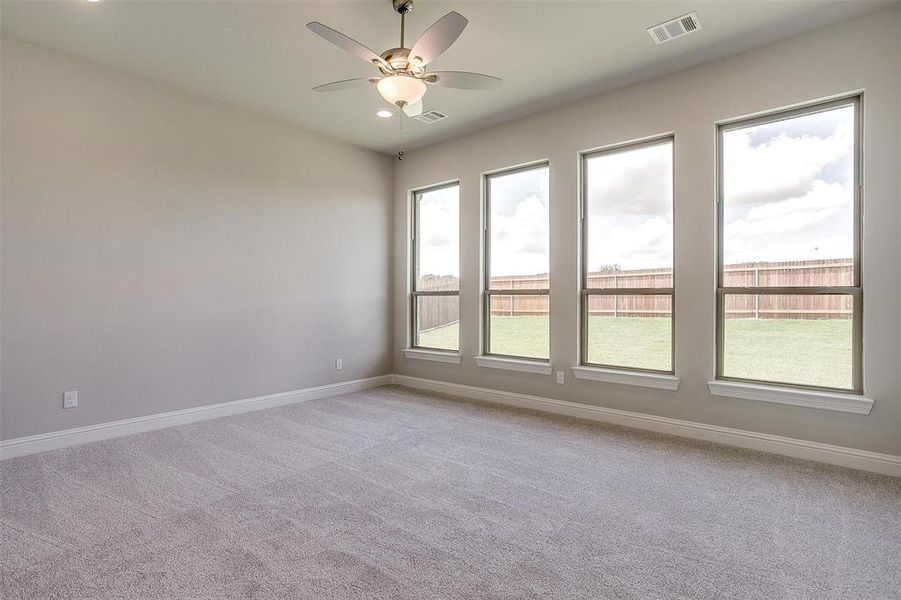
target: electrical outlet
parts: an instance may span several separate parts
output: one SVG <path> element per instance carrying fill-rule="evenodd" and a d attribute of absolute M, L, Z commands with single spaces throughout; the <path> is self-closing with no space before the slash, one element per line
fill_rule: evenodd
<path fill-rule="evenodd" d="M 560 370 L 556 372 L 556 383 L 559 384 L 564 384 L 565 380 L 565 372 L 561 370 Z"/>
<path fill-rule="evenodd" d="M 70 408 L 74 408 L 78 406 L 78 391 L 65 391 L 63 399 L 63 408 L 66 409 Z"/>
<path fill-rule="evenodd" d="M 343 359 L 339 358 L 335 360 L 335 369 L 338 370 L 342 370 L 343 368 Z"/>

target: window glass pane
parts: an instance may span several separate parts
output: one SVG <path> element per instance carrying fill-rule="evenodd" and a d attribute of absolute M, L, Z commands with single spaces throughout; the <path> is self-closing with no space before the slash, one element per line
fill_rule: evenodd
<path fill-rule="evenodd" d="M 587 329 L 587 363 L 600 365 L 664 371 L 672 371 L 672 297 L 668 295 L 589 295 L 587 299 L 588 306 Z"/>
<path fill-rule="evenodd" d="M 488 353 L 540 359 L 549 359 L 549 297 L 545 295 L 491 295 L 490 299 L 489 322 L 490 332 Z"/>
<path fill-rule="evenodd" d="M 438 189 L 416 193 L 418 225 L 418 234 L 416 238 L 416 257 L 418 261 L 416 291 L 459 290 L 459 185 L 454 185 Z"/>
<path fill-rule="evenodd" d="M 586 234 L 587 288 L 620 288 L 673 287 L 673 142 L 667 141 L 656 145 L 624 149 L 590 156 L 585 158 Z"/>
<path fill-rule="evenodd" d="M 414 296 L 416 316 L 416 347 L 452 350 L 459 350 L 459 296 Z"/>
<path fill-rule="evenodd" d="M 854 154 L 855 110 L 853 104 L 798 117 L 724 131 L 722 143 L 723 177 L 723 228 L 724 286 L 747 285 L 778 286 L 812 286 L 853 285 L 854 233 Z"/>
<path fill-rule="evenodd" d="M 725 301 L 723 376 L 764 381 L 845 389 L 852 389 L 852 331 L 853 297 L 849 295 L 782 295 L 762 294 L 758 295 L 726 294 Z"/>
<path fill-rule="evenodd" d="M 490 176 L 488 180 L 490 276 L 493 288 L 495 278 L 526 275 L 547 277 L 549 270 L 549 216 L 548 183 L 549 171 L 547 165 L 531 169 L 504 174 Z"/>

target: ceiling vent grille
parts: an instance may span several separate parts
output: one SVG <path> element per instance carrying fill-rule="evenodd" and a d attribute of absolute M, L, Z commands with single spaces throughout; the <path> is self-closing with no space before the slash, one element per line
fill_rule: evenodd
<path fill-rule="evenodd" d="M 419 121 L 427 124 L 431 124 L 441 120 L 447 118 L 447 115 L 436 110 L 430 110 L 419 115 L 413 118 Z"/>
<path fill-rule="evenodd" d="M 648 33 L 658 46 L 673 39 L 687 35 L 701 29 L 700 23 L 696 13 L 690 13 L 679 17 L 656 25 L 647 29 Z"/>

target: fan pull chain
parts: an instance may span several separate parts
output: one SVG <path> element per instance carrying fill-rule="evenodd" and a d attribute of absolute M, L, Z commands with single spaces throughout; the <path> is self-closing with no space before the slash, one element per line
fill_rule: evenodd
<path fill-rule="evenodd" d="M 397 160 L 404 160 L 406 152 L 403 148 L 404 131 L 404 127 L 405 115 L 402 109 L 398 111 L 399 131 L 399 143 L 398 141 L 399 150 L 397 156 Z"/>

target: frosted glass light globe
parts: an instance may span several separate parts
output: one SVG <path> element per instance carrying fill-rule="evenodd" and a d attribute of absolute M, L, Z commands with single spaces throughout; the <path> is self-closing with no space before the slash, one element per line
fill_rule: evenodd
<path fill-rule="evenodd" d="M 404 74 L 397 74 L 384 77 L 377 84 L 377 88 L 381 96 L 390 103 L 397 105 L 406 103 L 408 105 L 413 104 L 421 100 L 426 92 L 427 88 L 426 84 L 421 80 Z"/>

